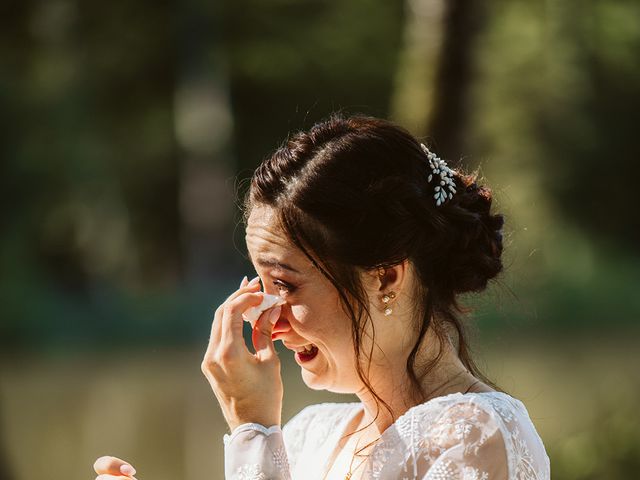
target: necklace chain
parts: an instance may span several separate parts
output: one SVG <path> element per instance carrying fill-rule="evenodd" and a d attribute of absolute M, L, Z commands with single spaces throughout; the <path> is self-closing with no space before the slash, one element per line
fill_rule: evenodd
<path fill-rule="evenodd" d="M 367 459 L 369 455 L 365 456 L 365 459 L 362 460 L 355 469 L 352 470 L 352 468 L 353 462 L 356 456 L 358 456 L 358 452 L 365 450 L 368 447 L 378 441 L 381 437 L 379 437 L 363 447 L 359 450 L 354 450 L 354 453 L 351 459 L 349 467 L 349 472 L 345 475 L 345 480 L 350 480 L 352 476 L 356 469 L 366 462 L 366 457 Z M 357 442 L 356 444 L 356 449 L 357 447 Z"/>

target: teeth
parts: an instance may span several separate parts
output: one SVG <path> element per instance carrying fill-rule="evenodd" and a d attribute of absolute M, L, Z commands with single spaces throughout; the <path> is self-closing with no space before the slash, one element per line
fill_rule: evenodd
<path fill-rule="evenodd" d="M 298 352 L 310 352 L 312 349 L 314 345 L 313 344 L 309 344 L 295 350 Z"/>

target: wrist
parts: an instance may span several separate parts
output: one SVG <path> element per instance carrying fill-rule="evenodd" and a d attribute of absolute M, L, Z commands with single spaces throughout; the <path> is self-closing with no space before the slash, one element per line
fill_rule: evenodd
<path fill-rule="evenodd" d="M 230 445 L 233 439 L 241 435 L 245 432 L 258 432 L 268 437 L 270 435 L 274 433 L 282 433 L 281 427 L 278 425 L 273 425 L 269 427 L 256 423 L 243 423 L 233 428 L 230 434 L 224 434 L 223 438 L 223 442 L 226 447 Z"/>
<path fill-rule="evenodd" d="M 267 429 L 273 427 L 280 427 L 281 425 L 279 421 L 271 421 L 267 419 L 247 419 L 243 420 L 237 420 L 233 422 L 229 422 L 228 426 L 231 432 L 232 432 L 239 427 L 245 425 L 258 425 L 263 427 Z"/>

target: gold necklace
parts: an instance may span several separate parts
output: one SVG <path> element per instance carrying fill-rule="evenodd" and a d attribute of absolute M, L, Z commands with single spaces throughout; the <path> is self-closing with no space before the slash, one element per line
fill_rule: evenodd
<path fill-rule="evenodd" d="M 358 452 L 363 450 L 378 441 L 381 437 L 378 437 L 378 438 L 361 448 L 360 450 L 354 450 L 354 453 L 351 459 L 349 467 L 349 472 L 345 475 L 345 480 L 350 480 L 353 474 L 360 466 L 366 462 L 366 458 L 367 458 L 371 455 L 370 454 L 365 456 L 366 457 L 365 459 L 360 462 L 356 468 L 352 470 L 353 461 L 358 454 Z M 356 449 L 357 449 L 357 442 L 356 444 Z"/>

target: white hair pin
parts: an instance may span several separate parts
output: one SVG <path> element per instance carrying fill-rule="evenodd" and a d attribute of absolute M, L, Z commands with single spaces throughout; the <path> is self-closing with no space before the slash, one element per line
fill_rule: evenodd
<path fill-rule="evenodd" d="M 448 167 L 445 161 L 438 157 L 423 144 L 419 144 L 427 157 L 431 171 L 428 177 L 428 181 L 430 184 L 433 179 L 434 175 L 439 175 L 440 179 L 439 184 L 435 186 L 434 198 L 436 199 L 436 207 L 444 204 L 447 199 L 451 199 L 456 192 L 454 177 L 454 171 Z"/>

